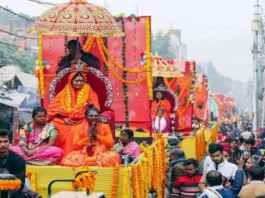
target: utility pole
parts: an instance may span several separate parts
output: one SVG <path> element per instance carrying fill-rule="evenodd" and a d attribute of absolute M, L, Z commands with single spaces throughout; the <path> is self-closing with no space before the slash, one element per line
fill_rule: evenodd
<path fill-rule="evenodd" d="M 264 41 L 265 43 L 264 24 L 264 15 L 262 15 L 262 8 L 260 4 L 259 5 L 259 0 L 256 0 L 255 10 L 256 10 L 255 14 L 255 18 L 251 24 L 251 28 L 254 33 L 253 47 L 252 51 L 253 55 L 253 93 L 252 91 L 253 97 L 253 131 L 255 134 L 258 130 L 258 129 L 263 127 L 265 119 L 265 111 L 264 84 L 263 80 L 264 60 L 264 56 L 265 48 Z"/>

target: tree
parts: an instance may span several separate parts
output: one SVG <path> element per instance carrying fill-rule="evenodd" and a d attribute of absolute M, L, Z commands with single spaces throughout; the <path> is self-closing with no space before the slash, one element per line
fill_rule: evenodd
<path fill-rule="evenodd" d="M 30 49 L 29 48 L 25 49 L 19 48 L 12 44 L 13 43 L 8 43 L 7 41 L 3 41 L 1 42 L 0 43 L 0 67 L 4 66 L 5 65 L 13 65 L 18 66 L 21 70 L 22 71 L 28 73 L 33 73 L 33 68 L 37 59 L 38 54 L 36 50 Z"/>
<path fill-rule="evenodd" d="M 152 52 L 155 56 L 156 52 L 157 54 L 165 59 L 170 60 L 172 60 L 176 58 L 176 51 L 173 49 L 171 41 L 170 34 L 164 34 L 162 33 L 164 32 L 160 31 L 155 35 L 156 36 L 152 35 Z"/>

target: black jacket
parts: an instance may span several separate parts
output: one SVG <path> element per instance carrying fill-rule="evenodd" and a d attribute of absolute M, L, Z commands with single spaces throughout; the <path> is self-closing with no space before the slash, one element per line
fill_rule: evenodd
<path fill-rule="evenodd" d="M 15 176 L 19 179 L 22 181 L 20 189 L 17 191 L 13 191 L 9 194 L 11 194 L 10 198 L 19 198 L 21 197 L 21 193 L 24 187 L 25 182 L 26 168 L 26 164 L 24 159 L 19 155 L 11 151 L 9 151 L 6 163 L 1 167 L 4 168 L 11 174 Z"/>

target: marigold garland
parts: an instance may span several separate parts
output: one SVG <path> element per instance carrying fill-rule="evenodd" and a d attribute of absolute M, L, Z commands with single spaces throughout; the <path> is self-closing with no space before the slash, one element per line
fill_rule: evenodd
<path fill-rule="evenodd" d="M 0 180 L 0 190 L 3 191 L 7 191 L 18 190 L 20 188 L 21 184 L 21 180 L 17 179 L 13 179 L 15 180 Z"/>
<path fill-rule="evenodd" d="M 84 44 L 83 50 L 86 52 L 90 52 L 94 43 L 94 41 L 95 37 L 91 36 L 89 36 L 89 37 L 86 41 L 85 46 Z"/>
<path fill-rule="evenodd" d="M 113 172 L 112 188 L 111 198 L 115 198 L 117 197 L 117 193 L 119 178 L 119 174 L 120 166 L 118 165 L 116 165 Z"/>
<path fill-rule="evenodd" d="M 95 182 L 96 178 L 95 173 L 91 172 L 87 172 L 89 173 L 83 173 L 79 175 L 76 177 L 74 182 L 72 182 L 72 190 L 74 191 L 75 188 L 77 188 L 81 187 L 89 189 L 89 194 L 92 194 L 94 192 L 95 188 Z"/>
<path fill-rule="evenodd" d="M 124 168 L 123 171 L 123 179 L 122 184 L 123 182 L 122 193 L 122 198 L 128 198 L 128 188 L 129 182 L 128 184 L 129 176 L 129 168 Z"/>
<path fill-rule="evenodd" d="M 129 127 L 129 113 L 128 102 L 129 98 L 127 94 L 128 94 L 128 85 L 125 83 L 124 82 L 122 86 L 123 88 L 124 101 L 125 117 L 125 127 Z M 123 68 L 126 68 L 126 44 L 125 40 L 126 36 L 122 37 L 122 64 Z M 122 77 L 125 81 L 127 77 L 127 72 L 125 71 L 123 71 Z M 122 22 L 122 31 L 125 32 L 125 24 L 123 19 Z"/>
<path fill-rule="evenodd" d="M 143 165 L 142 164 L 138 164 L 137 169 L 138 177 L 138 181 L 139 191 L 140 197 L 145 197 L 145 191 L 144 182 L 145 178 L 143 177 L 144 175 L 142 166 L 143 168 Z"/>
<path fill-rule="evenodd" d="M 132 190 L 133 198 L 137 198 L 140 197 L 139 185 L 139 181 L 138 174 L 137 165 L 133 164 L 130 165 L 132 172 Z"/>
<path fill-rule="evenodd" d="M 37 191 L 36 178 L 36 172 L 31 169 L 27 168 L 26 171 L 26 179 L 27 177 L 30 181 L 30 184 L 31 188 L 33 191 Z"/>
<path fill-rule="evenodd" d="M 111 55 L 106 46 L 105 46 L 102 38 L 99 38 L 101 45 L 102 48 L 105 53 L 112 63 L 121 70 L 129 73 L 141 73 L 146 72 L 146 69 L 145 68 L 137 70 L 133 70 L 131 69 L 125 68 L 118 63 L 112 55 Z"/>
<path fill-rule="evenodd" d="M 39 70 L 39 85 L 40 95 L 43 100 L 45 94 L 44 77 L 44 70 L 43 72 L 44 68 L 42 63 L 43 57 L 43 38 L 41 33 L 38 34 L 39 45 L 38 46 L 39 50 L 38 54 L 39 53 L 38 61 L 36 62 L 38 62 Z"/>
<path fill-rule="evenodd" d="M 101 42 L 100 44 L 100 39 L 101 38 L 97 37 L 97 42 L 99 49 L 100 54 L 104 62 L 105 62 L 108 69 L 113 76 L 118 80 L 123 83 L 130 84 L 137 84 L 142 82 L 146 80 L 146 77 L 143 78 L 135 81 L 131 81 L 125 80 L 118 76 L 112 68 L 107 60 L 103 50 L 102 47 Z"/>
<path fill-rule="evenodd" d="M 149 92 L 149 99 L 152 100 L 153 100 L 153 88 L 152 90 L 153 82 L 152 72 L 151 57 L 151 43 L 150 26 L 150 18 L 148 17 L 144 18 L 146 19 L 146 66 L 145 64 L 146 68 L 147 84 Z"/>
<path fill-rule="evenodd" d="M 66 86 L 63 90 L 60 100 L 61 104 L 66 111 L 66 112 L 71 113 L 78 109 L 82 108 L 83 106 L 87 101 L 89 97 L 89 90 L 90 88 L 88 84 L 84 84 L 84 85 L 78 94 L 76 101 L 76 103 L 73 108 L 72 105 L 72 98 L 69 85 L 66 85 Z"/>

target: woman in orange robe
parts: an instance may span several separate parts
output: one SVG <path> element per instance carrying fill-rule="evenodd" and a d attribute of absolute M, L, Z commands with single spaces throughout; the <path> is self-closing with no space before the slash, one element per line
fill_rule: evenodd
<path fill-rule="evenodd" d="M 98 98 L 96 94 L 89 85 L 85 83 L 85 79 L 84 75 L 80 72 L 72 72 L 68 78 L 68 84 L 64 88 L 54 99 L 50 104 L 48 108 L 48 117 L 52 122 L 58 130 L 59 135 L 57 142 L 57 146 L 63 149 L 64 153 L 64 156 L 68 154 L 74 150 L 73 141 L 75 134 L 76 129 L 81 125 L 82 125 L 85 117 L 85 111 L 90 103 L 99 108 Z"/>
<path fill-rule="evenodd" d="M 119 154 L 116 152 L 109 151 L 114 146 L 114 142 L 110 128 L 108 124 L 104 124 L 99 122 L 99 111 L 92 105 L 90 105 L 85 114 L 87 119 L 82 122 L 85 124 L 80 125 L 76 128 L 76 132 L 73 141 L 74 151 L 65 156 L 59 164 L 63 166 L 78 167 L 89 165 L 90 166 L 113 167 L 121 162 Z"/>
<path fill-rule="evenodd" d="M 169 118 L 171 111 L 171 105 L 169 101 L 164 97 L 162 92 L 158 91 L 156 93 L 155 91 L 154 97 L 155 95 L 155 99 L 152 101 L 151 108 L 151 113 L 153 117 L 155 117 L 157 113 L 157 110 L 160 108 L 164 109 L 165 115 L 165 117 Z"/>

